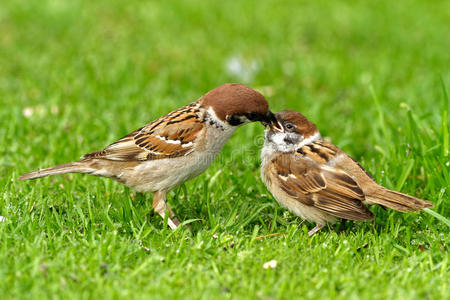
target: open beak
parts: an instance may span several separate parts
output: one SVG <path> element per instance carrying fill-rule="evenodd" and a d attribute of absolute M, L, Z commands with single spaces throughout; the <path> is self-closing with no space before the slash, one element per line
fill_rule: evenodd
<path fill-rule="evenodd" d="M 274 114 L 270 111 L 268 111 L 265 120 L 261 121 L 261 122 L 265 127 L 269 127 L 270 130 L 277 132 L 282 132 L 284 131 L 282 126 L 276 118 Z"/>

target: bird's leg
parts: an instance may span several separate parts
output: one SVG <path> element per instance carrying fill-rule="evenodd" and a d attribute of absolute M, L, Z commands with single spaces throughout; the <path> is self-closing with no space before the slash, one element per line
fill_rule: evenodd
<path fill-rule="evenodd" d="M 177 227 L 180 223 L 177 217 L 175 217 L 175 214 L 166 202 L 164 201 L 166 205 L 166 208 L 169 212 L 169 216 L 173 223 L 174 223 Z M 165 197 L 164 195 L 164 199 L 165 201 Z"/>
<path fill-rule="evenodd" d="M 180 223 L 178 219 L 175 215 L 174 213 L 171 209 L 167 203 L 166 205 L 169 212 L 169 215 L 173 223 L 174 223 L 177 227 Z"/>
<path fill-rule="evenodd" d="M 152 205 L 153 209 L 164 219 L 165 219 L 165 214 L 167 209 L 169 212 L 168 224 L 171 229 L 174 230 L 176 229 L 179 222 L 177 219 L 175 222 L 171 219 L 172 218 L 174 214 L 173 213 L 167 205 L 165 200 L 166 198 L 166 192 L 164 191 L 159 191 L 154 193 L 154 197 Z"/>
<path fill-rule="evenodd" d="M 308 234 L 310 237 L 320 230 L 326 225 L 324 224 L 316 224 L 316 225 L 313 229 L 308 232 Z"/>

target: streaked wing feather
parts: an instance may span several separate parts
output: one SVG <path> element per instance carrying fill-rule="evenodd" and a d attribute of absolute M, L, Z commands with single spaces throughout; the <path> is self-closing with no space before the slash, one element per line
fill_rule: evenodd
<path fill-rule="evenodd" d="M 87 154 L 82 158 L 96 158 L 123 161 L 142 161 L 183 156 L 187 155 L 193 151 L 196 139 L 204 127 L 199 117 L 198 103 L 194 103 L 172 112 L 133 132 L 113 143 L 103 150 Z"/>
<path fill-rule="evenodd" d="M 347 174 L 341 170 L 324 166 L 316 160 L 307 158 L 304 152 L 302 155 L 289 153 L 280 155 L 273 161 L 275 166 L 274 171 L 279 184 L 282 190 L 292 197 L 306 205 L 313 206 L 321 210 L 337 217 L 355 220 L 365 220 L 373 218 L 372 214 L 365 206 L 362 202 L 365 198 L 364 194 L 355 181 Z"/>

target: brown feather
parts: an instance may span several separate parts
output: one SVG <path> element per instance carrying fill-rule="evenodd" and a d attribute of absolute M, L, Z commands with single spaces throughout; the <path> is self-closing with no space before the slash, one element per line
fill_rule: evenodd
<path fill-rule="evenodd" d="M 395 191 L 394 191 L 381 187 L 370 194 L 366 196 L 370 202 L 394 209 L 398 211 L 404 212 L 411 211 L 416 211 L 425 208 L 431 208 L 435 206 L 431 202 L 424 200 L 405 194 Z"/>
<path fill-rule="evenodd" d="M 306 155 L 310 158 L 319 163 L 325 163 L 329 161 L 335 157 L 339 151 L 337 147 L 330 143 L 323 140 L 319 140 L 311 144 L 306 145 L 299 149 L 296 154 L 299 155 Z"/>
<path fill-rule="evenodd" d="M 90 161 L 76 161 L 78 162 L 73 162 L 59 165 L 47 168 L 32 172 L 22 175 L 17 179 L 21 180 L 28 180 L 35 179 L 52 175 L 70 173 L 89 173 L 96 170 L 91 166 Z"/>
<path fill-rule="evenodd" d="M 372 219 L 373 215 L 365 206 L 362 202 L 365 200 L 364 194 L 356 182 L 351 177 L 341 170 L 328 168 L 324 168 L 317 159 L 312 159 L 307 156 L 301 156 L 295 153 L 287 153 L 278 156 L 272 161 L 278 182 L 282 190 L 305 205 L 313 206 L 329 214 L 337 217 L 355 220 L 365 220 Z"/>
<path fill-rule="evenodd" d="M 235 83 L 222 85 L 212 90 L 202 97 L 202 100 L 206 108 L 210 107 L 214 107 L 217 117 L 223 121 L 229 116 L 236 114 L 244 115 L 252 113 L 261 115 L 265 115 L 268 111 L 268 103 L 262 94 L 244 85 Z M 245 99 L 245 101 L 241 100 Z"/>
<path fill-rule="evenodd" d="M 276 116 L 277 120 L 283 124 L 288 123 L 295 124 L 297 132 L 301 134 L 305 138 L 309 137 L 313 135 L 318 131 L 316 125 L 308 120 L 305 116 L 295 111 L 291 110 L 285 110 L 277 113 Z"/>
<path fill-rule="evenodd" d="M 193 151 L 195 145 L 194 142 L 203 128 L 201 119 L 198 115 L 199 102 L 195 102 L 170 113 L 133 132 L 113 143 L 103 150 L 87 154 L 82 158 L 96 158 L 120 161 L 139 161 L 178 157 L 186 155 Z M 180 127 L 180 122 L 183 122 L 183 127 Z"/>

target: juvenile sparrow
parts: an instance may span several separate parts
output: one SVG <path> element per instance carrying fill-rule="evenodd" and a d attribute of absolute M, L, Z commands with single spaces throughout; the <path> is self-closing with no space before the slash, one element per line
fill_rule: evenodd
<path fill-rule="evenodd" d="M 225 84 L 210 91 L 197 101 L 180 108 L 123 137 L 102 150 L 84 155 L 81 160 L 48 168 L 22 175 L 19 180 L 33 179 L 51 175 L 69 173 L 85 173 L 97 176 L 112 178 L 139 192 L 154 192 L 154 199 L 152 205 L 155 211 L 164 218 L 166 209 L 169 211 L 168 225 L 174 230 L 179 223 L 171 209 L 166 204 L 166 194 L 172 189 L 204 172 L 213 161 L 229 138 L 238 127 L 249 122 L 258 121 L 270 122 L 274 120 L 274 116 L 268 109 L 268 104 L 264 96 L 249 87 L 239 84 Z"/>
<path fill-rule="evenodd" d="M 352 158 L 340 149 L 322 138 L 315 124 L 306 119 L 303 115 L 295 111 L 285 110 L 276 114 L 276 122 L 266 124 L 265 141 L 261 154 L 262 162 L 261 172 L 263 181 L 279 203 L 303 219 L 317 224 L 309 233 L 309 237 L 324 227 L 327 222 L 334 223 L 338 218 L 362 221 L 373 219 L 373 215 L 366 206 L 376 204 L 402 212 L 419 210 L 423 208 L 433 207 L 432 203 L 398 192 L 387 189 L 377 184 L 371 176 Z"/>

